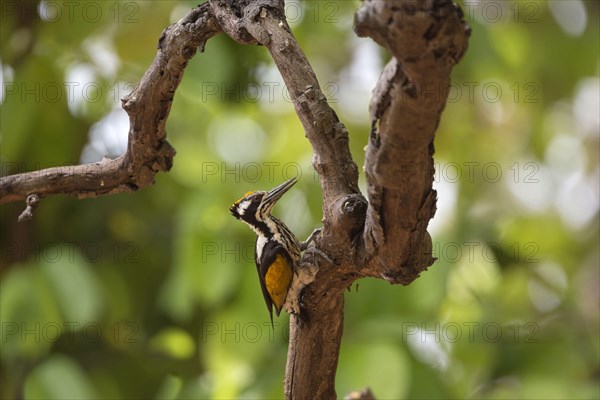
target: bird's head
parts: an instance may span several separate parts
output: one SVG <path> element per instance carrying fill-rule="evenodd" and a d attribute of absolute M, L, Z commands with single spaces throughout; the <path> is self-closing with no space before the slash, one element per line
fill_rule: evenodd
<path fill-rule="evenodd" d="M 296 178 L 292 178 L 281 184 L 268 192 L 262 191 L 248 192 L 241 198 L 234 203 L 230 208 L 230 212 L 234 217 L 243 221 L 253 227 L 257 227 L 257 223 L 263 223 L 269 216 L 272 209 L 277 201 L 297 182 Z"/>

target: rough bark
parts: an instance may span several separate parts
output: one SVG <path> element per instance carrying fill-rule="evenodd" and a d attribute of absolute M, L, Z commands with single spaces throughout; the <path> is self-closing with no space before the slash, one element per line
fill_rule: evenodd
<path fill-rule="evenodd" d="M 362 274 L 383 278 L 393 283 L 409 284 L 434 262 L 431 253 L 431 239 L 426 230 L 429 221 L 435 213 L 436 193 L 432 188 L 434 169 L 433 165 L 434 135 L 447 99 L 452 68 L 462 57 L 466 50 L 470 27 L 462 20 L 462 11 L 450 1 L 437 0 L 433 1 L 365 1 L 355 16 L 355 30 L 359 36 L 368 36 L 390 51 L 394 57 L 386 66 L 375 89 L 370 105 L 371 128 L 366 155 L 365 167 L 369 201 L 364 237 L 366 252 L 377 256 L 362 270 Z"/>
<path fill-rule="evenodd" d="M 433 263 L 430 238 L 425 228 L 435 212 L 436 193 L 433 189 L 433 140 L 447 97 L 452 67 L 460 60 L 466 50 L 469 30 L 458 7 L 448 0 L 425 0 L 365 1 L 355 15 L 355 30 L 359 36 L 369 36 L 394 56 L 382 72 L 370 105 L 371 128 L 366 154 L 367 201 L 358 189 L 358 169 L 350 154 L 347 131 L 327 102 L 315 74 L 287 24 L 282 0 L 210 0 L 162 33 L 156 58 L 137 88 L 123 103 L 130 116 L 131 124 L 127 153 L 115 160 L 105 160 L 95 165 L 57 168 L 2 178 L 0 182 L 0 203 L 22 199 L 31 194 L 41 196 L 63 193 L 84 197 L 137 189 L 151 184 L 156 172 L 170 169 L 174 150 L 166 143 L 165 123 L 175 91 L 188 61 L 209 37 L 222 30 L 240 44 L 262 44 L 269 52 L 285 81 L 296 111 L 313 149 L 313 164 L 320 177 L 323 202 L 323 231 L 304 254 L 301 263 L 319 267 L 314 282 L 304 289 L 302 297 L 306 322 L 291 318 L 289 347 L 284 388 L 287 399 L 336 398 L 335 377 L 343 328 L 344 290 L 357 279 L 370 276 L 385 279 L 392 283 L 409 284 Z M 370 391 L 364 391 L 364 398 L 372 398 Z"/>

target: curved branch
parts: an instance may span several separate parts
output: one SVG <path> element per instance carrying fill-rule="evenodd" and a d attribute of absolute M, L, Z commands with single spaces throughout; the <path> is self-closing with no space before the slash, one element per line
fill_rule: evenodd
<path fill-rule="evenodd" d="M 205 43 L 209 38 L 220 32 L 220 28 L 208 4 L 203 4 L 190 12 L 187 16 L 164 30 L 159 40 L 157 55 L 137 86 L 123 101 L 123 107 L 129 115 L 130 123 L 128 145 L 126 153 L 115 159 L 104 159 L 100 162 L 81 165 L 51 168 L 7 176 L 0 178 L 0 204 L 22 200 L 32 193 L 42 197 L 59 194 L 65 194 L 84 198 L 136 190 L 151 185 L 157 172 L 167 171 L 171 168 L 175 151 L 166 140 L 165 122 L 169 114 L 174 94 L 180 82 L 188 62 Z"/>
<path fill-rule="evenodd" d="M 434 262 L 431 252 L 431 240 L 426 228 L 436 209 L 436 191 L 432 189 L 434 169 L 433 165 L 434 137 L 448 94 L 451 70 L 466 51 L 470 29 L 463 19 L 461 10 L 449 0 L 421 1 L 365 1 L 355 16 L 355 30 L 359 36 L 369 36 L 392 53 L 394 57 L 385 68 L 374 91 L 370 105 L 371 129 L 365 162 L 369 204 L 366 224 L 363 236 L 367 252 L 378 256 L 362 271 L 363 275 L 381 277 L 393 283 L 409 284 Z"/>

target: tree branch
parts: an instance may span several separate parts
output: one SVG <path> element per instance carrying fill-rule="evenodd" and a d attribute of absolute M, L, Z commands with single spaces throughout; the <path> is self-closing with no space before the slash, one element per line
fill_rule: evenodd
<path fill-rule="evenodd" d="M 209 38 L 220 32 L 220 28 L 208 4 L 203 4 L 190 12 L 187 16 L 164 30 L 159 40 L 157 55 L 137 86 L 123 101 L 123 107 L 129 115 L 130 123 L 128 146 L 126 153 L 115 159 L 104 159 L 100 162 L 82 165 L 51 168 L 7 176 L 0 178 L 0 204 L 12 202 L 24 199 L 31 194 L 35 194 L 40 198 L 57 194 L 65 194 L 84 198 L 136 190 L 151 185 L 157 172 L 167 171 L 171 168 L 175 151 L 166 140 L 165 122 L 169 114 L 174 94 L 182 78 L 185 68 L 198 49 L 202 52 L 205 43 Z"/>
<path fill-rule="evenodd" d="M 355 30 L 359 36 L 369 36 L 392 53 L 394 57 L 385 68 L 376 87 L 370 104 L 371 130 L 366 155 L 366 173 L 369 203 L 366 225 L 363 236 L 368 253 L 378 255 L 362 271 L 363 275 L 382 277 L 393 283 L 409 284 L 434 262 L 431 252 L 431 239 L 426 230 L 429 221 L 435 213 L 436 191 L 432 189 L 434 169 L 433 165 L 434 135 L 447 99 L 452 68 L 462 57 L 466 49 L 470 28 L 462 19 L 462 11 L 449 0 L 397 1 L 365 1 L 355 16 Z"/>

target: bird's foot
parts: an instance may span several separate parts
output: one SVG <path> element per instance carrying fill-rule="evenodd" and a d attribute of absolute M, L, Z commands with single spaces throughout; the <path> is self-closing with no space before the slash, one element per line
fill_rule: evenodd
<path fill-rule="evenodd" d="M 303 251 L 307 249 L 311 242 L 315 242 L 314 241 L 317 235 L 321 234 L 322 230 L 322 228 L 317 228 L 313 230 L 313 231 L 305 241 L 301 243 L 301 250 Z"/>

